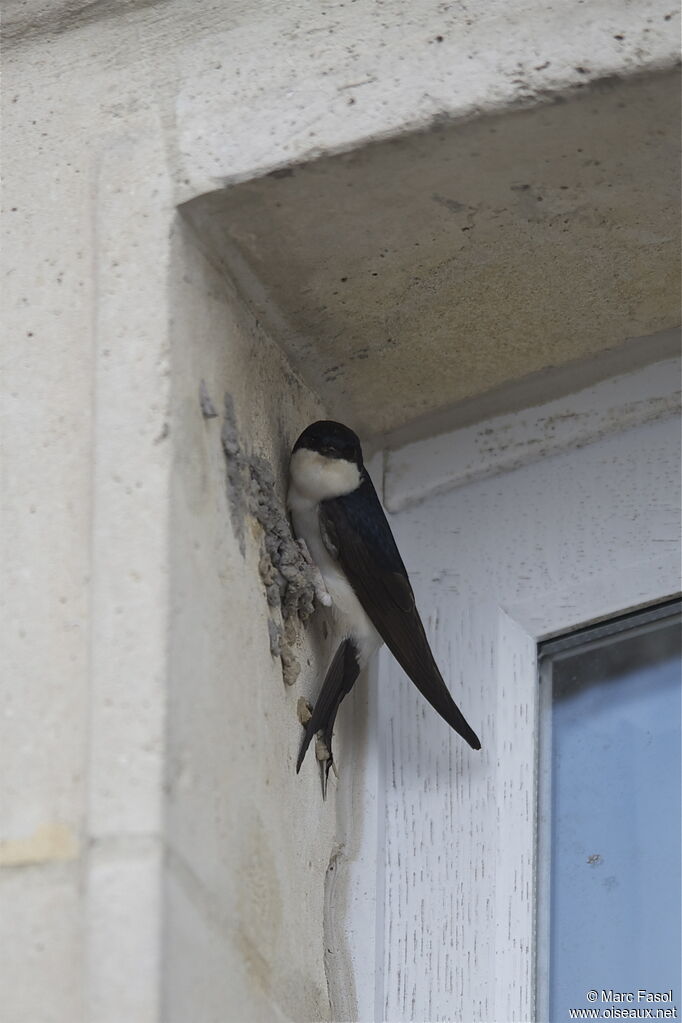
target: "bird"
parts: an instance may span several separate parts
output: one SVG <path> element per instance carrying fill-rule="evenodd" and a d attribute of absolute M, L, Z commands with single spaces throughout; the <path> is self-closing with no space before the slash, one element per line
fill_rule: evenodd
<path fill-rule="evenodd" d="M 295 442 L 290 459 L 287 501 L 295 534 L 322 577 L 322 602 L 330 606 L 334 652 L 317 701 L 307 722 L 296 765 L 298 774 L 313 736 L 320 734 L 323 744 L 323 792 L 325 796 L 329 771 L 333 765 L 332 734 L 339 706 L 376 650 L 384 643 L 423 696 L 444 719 L 475 751 L 481 748 L 480 741 L 453 700 L 433 656 L 415 601 L 413 589 L 389 524 L 364 463 L 360 439 L 349 427 L 331 420 L 319 420 L 306 427 Z"/>

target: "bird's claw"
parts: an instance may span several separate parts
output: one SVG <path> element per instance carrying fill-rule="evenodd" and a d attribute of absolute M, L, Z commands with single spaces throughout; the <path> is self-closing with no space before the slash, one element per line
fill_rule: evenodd
<path fill-rule="evenodd" d="M 323 799 L 326 800 L 328 785 L 328 777 L 331 769 L 338 780 L 338 772 L 331 752 L 324 738 L 322 733 L 317 733 L 315 745 L 315 752 L 316 758 L 321 767 Z"/>
<path fill-rule="evenodd" d="M 317 760 L 321 763 L 327 765 L 327 771 L 331 768 L 336 778 L 338 778 L 338 771 L 331 752 L 328 747 L 326 742 L 320 733 L 316 738 L 315 752 Z"/>
<path fill-rule="evenodd" d="M 331 753 L 322 735 L 318 734 L 316 737 L 315 748 L 315 752 L 316 758 L 319 762 L 324 763 L 332 759 Z"/>

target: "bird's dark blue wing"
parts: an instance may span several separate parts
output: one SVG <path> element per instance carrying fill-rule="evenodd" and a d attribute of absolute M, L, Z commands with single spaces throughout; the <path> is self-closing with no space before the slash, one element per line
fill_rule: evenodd
<path fill-rule="evenodd" d="M 327 536 L 329 549 L 340 564 L 363 608 L 384 641 L 410 679 L 439 714 L 475 749 L 480 749 L 480 742 L 452 698 L 433 657 L 415 602 L 414 594 L 404 565 L 374 487 L 364 469 L 362 484 L 353 493 L 320 503 L 320 523 L 323 536 Z"/>

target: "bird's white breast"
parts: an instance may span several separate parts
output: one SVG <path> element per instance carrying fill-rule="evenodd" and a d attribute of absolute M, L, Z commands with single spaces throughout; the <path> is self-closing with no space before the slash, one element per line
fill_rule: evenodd
<path fill-rule="evenodd" d="M 352 492 L 359 485 L 360 473 L 356 466 L 341 460 L 331 460 L 301 448 L 291 458 L 291 483 L 288 495 L 288 502 L 296 535 L 305 541 L 311 556 L 319 569 L 332 600 L 331 612 L 337 640 L 352 636 L 357 643 L 361 668 L 381 643 L 380 637 L 366 614 L 338 563 L 332 557 L 322 541 L 319 522 L 319 501 Z M 299 454 L 320 459 L 325 464 L 318 468 L 312 458 L 298 458 Z M 355 476 L 347 471 L 335 471 L 345 466 L 354 470 Z M 348 489 L 339 491 L 338 487 L 345 483 Z"/>
<path fill-rule="evenodd" d="M 344 459 L 329 458 L 317 452 L 300 447 L 291 457 L 290 468 L 291 480 L 301 498 L 316 502 L 342 496 L 351 493 L 361 484 L 361 472 L 355 464 Z"/>

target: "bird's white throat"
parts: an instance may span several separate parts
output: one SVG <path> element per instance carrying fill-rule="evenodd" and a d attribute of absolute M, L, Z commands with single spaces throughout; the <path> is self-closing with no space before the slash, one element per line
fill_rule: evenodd
<path fill-rule="evenodd" d="M 361 483 L 361 472 L 354 463 L 343 459 L 329 458 L 317 452 L 304 448 L 300 448 L 291 456 L 290 467 L 291 486 L 289 494 L 289 505 L 293 508 L 297 497 L 308 502 L 315 503 L 352 493 Z"/>

